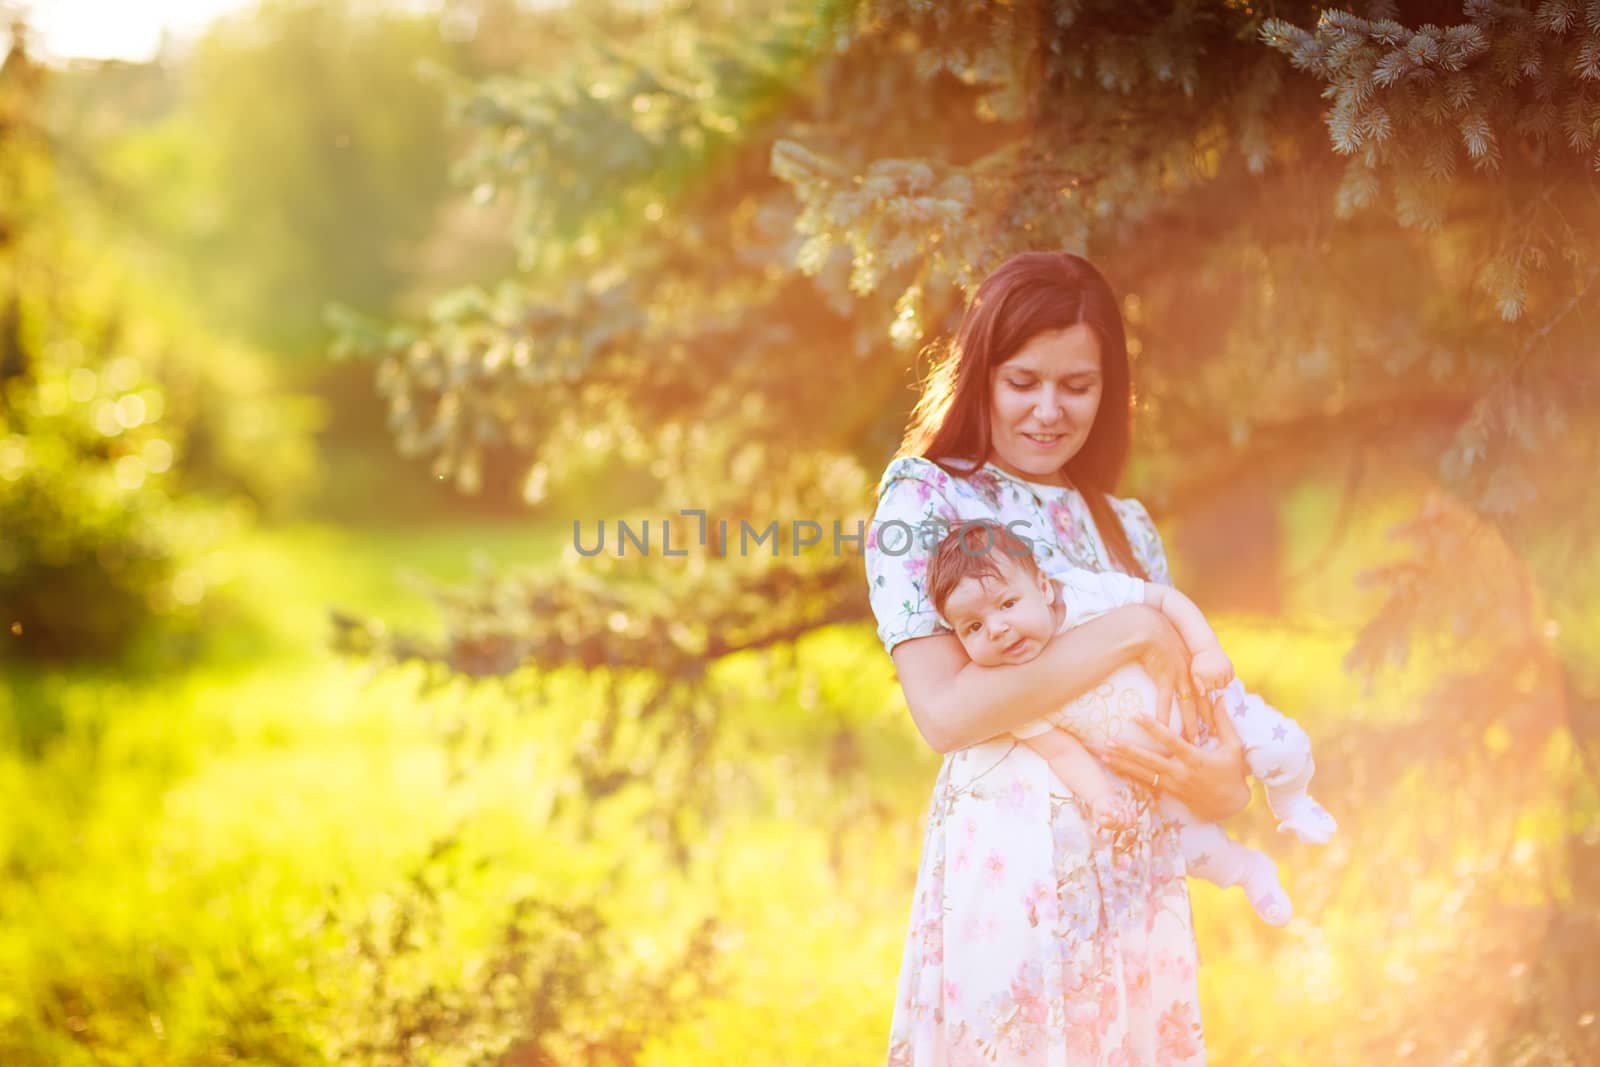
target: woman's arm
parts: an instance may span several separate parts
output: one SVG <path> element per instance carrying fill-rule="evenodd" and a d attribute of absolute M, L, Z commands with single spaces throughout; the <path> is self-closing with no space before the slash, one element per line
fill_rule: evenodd
<path fill-rule="evenodd" d="M 1038 657 L 1026 663 L 987 668 L 973 664 L 955 636 L 943 634 L 907 640 L 894 647 L 892 657 L 912 716 L 924 738 L 937 751 L 948 752 L 980 742 L 1045 715 L 1078 696 L 1123 664 L 1139 661 L 1156 685 L 1159 706 L 1169 706 L 1177 693 L 1187 723 L 1196 718 L 1195 700 L 1188 684 L 1188 650 L 1172 626 L 1158 611 L 1137 604 L 1115 609 L 1053 638 Z"/>

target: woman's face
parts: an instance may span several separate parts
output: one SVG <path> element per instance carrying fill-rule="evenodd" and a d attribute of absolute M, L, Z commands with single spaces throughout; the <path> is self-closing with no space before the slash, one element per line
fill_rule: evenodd
<path fill-rule="evenodd" d="M 1038 334 L 991 373 L 991 443 L 989 460 L 1007 472 L 1032 481 L 1065 485 L 1060 469 L 1081 449 L 1092 427 L 1102 395 L 1101 357 L 1097 337 L 1088 325 L 1080 323 L 1065 329 Z"/>

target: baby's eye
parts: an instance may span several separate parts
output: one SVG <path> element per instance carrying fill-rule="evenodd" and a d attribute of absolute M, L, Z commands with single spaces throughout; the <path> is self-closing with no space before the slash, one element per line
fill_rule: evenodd
<path fill-rule="evenodd" d="M 1019 598 L 1013 597 L 1006 601 L 1003 605 L 1003 607 L 1008 608 L 1012 606 L 1017 603 Z"/>

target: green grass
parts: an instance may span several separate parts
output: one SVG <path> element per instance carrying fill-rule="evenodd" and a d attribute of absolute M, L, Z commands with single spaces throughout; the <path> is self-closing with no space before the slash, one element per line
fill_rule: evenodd
<path fill-rule="evenodd" d="M 600 679 L 573 673 L 478 686 L 338 659 L 326 649 L 330 605 L 426 632 L 435 625 L 426 596 L 401 578 L 462 579 L 478 564 L 552 566 L 571 531 L 548 524 L 478 523 L 392 531 L 299 524 L 254 532 L 228 548 L 234 608 L 182 669 L 136 673 L 12 670 L 0 701 L 0 721 L 49 721 L 35 748 L 0 748 L 0 900 L 0 1062 L 15 1065 L 379 1062 L 350 1043 L 395 1025 L 422 990 L 466 998 L 487 1029 L 436 1035 L 414 1062 L 468 1063 L 473 1044 L 507 1032 L 531 998 L 498 1007 L 473 993 L 520 896 L 595 906 L 611 925 L 605 949 L 619 983 L 669 965 L 700 916 L 718 920 L 712 983 L 645 1044 L 643 1065 L 873 1063 L 883 1053 L 928 791 L 938 764 L 905 715 L 891 667 L 866 625 L 817 631 L 790 652 L 729 656 L 706 679 L 725 720 L 704 775 L 717 802 L 693 831 L 693 861 L 673 868 L 649 819 L 653 787 L 635 784 L 590 811 L 574 791 L 573 759 L 595 722 Z M 1574 756 L 1560 734 L 1511 762 L 1489 740 L 1441 764 L 1446 738 L 1404 755 L 1405 771 L 1381 780 L 1361 775 L 1389 754 L 1341 748 L 1322 797 L 1342 820 L 1341 836 L 1327 850 L 1282 844 L 1259 803 L 1231 828 L 1278 856 L 1300 916 L 1282 932 L 1255 923 L 1239 893 L 1194 886 L 1209 1047 L 1216 1063 L 1343 1064 L 1415 1055 L 1440 1062 L 1476 1041 L 1482 1063 L 1521 1027 L 1511 1008 L 1539 987 L 1541 938 L 1553 915 L 1545 885 L 1574 886 L 1567 842 L 1596 825 L 1594 791 L 1572 786 Z M 1421 665 L 1371 692 L 1340 669 L 1357 618 L 1329 586 L 1288 620 L 1215 619 L 1243 677 L 1321 738 L 1411 722 L 1432 679 Z M 375 956 L 360 949 L 362 930 L 392 933 L 418 897 L 419 871 L 441 888 L 435 912 Z M 602 989 L 565 1002 L 603 1031 L 629 1017 L 627 998 Z"/>
<path fill-rule="evenodd" d="M 447 581 L 469 573 L 475 553 L 502 563 L 549 563 L 553 536 L 549 530 L 479 525 L 384 533 L 303 525 L 256 533 L 230 548 L 233 579 L 221 624 L 202 646 L 206 657 L 183 670 L 118 675 L 100 667 L 41 673 L 13 669 L 10 700 L 34 717 L 44 708 L 53 733 L 37 758 L 0 754 L 0 782 L 9 816 L 0 826 L 9 917 L 0 947 L 2 1033 L 23 1033 L 11 1062 L 153 1062 L 152 1055 L 198 1061 L 231 1048 L 277 1049 L 281 1029 L 296 1060 L 305 1054 L 304 1022 L 291 1004 L 245 1002 L 277 983 L 292 992 L 306 977 L 294 936 L 324 905 L 330 885 L 359 899 L 394 882 L 406 862 L 451 824 L 452 811 L 439 803 L 447 772 L 437 722 L 444 693 L 425 696 L 403 672 L 380 677 L 325 650 L 330 604 L 419 627 L 430 621 L 427 599 L 397 580 L 403 570 Z"/>
<path fill-rule="evenodd" d="M 513 896 L 535 890 L 557 896 L 602 884 L 619 926 L 662 909 L 647 828 L 630 824 L 626 799 L 598 828 L 581 826 L 570 803 L 561 815 L 554 800 L 569 789 L 571 749 L 599 698 L 591 681 L 569 672 L 547 679 L 539 696 L 494 685 L 433 687 L 419 668 L 381 671 L 333 657 L 324 646 L 330 605 L 427 632 L 436 622 L 425 594 L 403 579 L 460 580 L 482 565 L 550 567 L 570 531 L 508 524 L 470 524 L 395 532 L 299 525 L 253 533 L 231 548 L 230 613 L 186 670 L 120 675 L 101 669 L 15 673 L 29 707 L 51 707 L 56 729 L 33 757 L 13 749 L 0 756 L 0 801 L 12 814 L 0 827 L 8 917 L 0 945 L 0 1048 L 6 1064 L 214 1062 L 235 1056 L 267 1062 L 315 1062 L 337 1044 L 343 1002 L 360 1004 L 359 967 L 326 916 L 379 916 L 405 895 L 409 875 L 439 841 L 455 837 L 486 864 L 461 877 L 438 964 L 446 986 L 487 955 Z M 720 833 L 729 844 L 682 893 L 681 916 L 717 911 L 753 957 L 756 976 L 743 979 L 777 1004 L 811 983 L 804 969 L 775 985 L 764 971 L 785 957 L 789 910 L 836 887 L 839 874 L 818 866 L 815 881 L 782 878 L 763 850 L 811 857 L 837 850 L 825 826 L 792 825 L 779 812 L 831 802 L 813 774 L 772 774 L 773 759 L 792 768 L 846 724 L 905 740 L 910 726 L 896 713 L 892 681 L 879 662 L 875 687 L 856 671 L 828 678 L 820 689 L 756 656 L 729 658 L 715 672 L 736 707 L 768 709 L 731 743 L 752 762 L 722 767 L 731 792 L 750 799 L 749 812 L 730 814 Z M 854 907 L 819 921 L 814 953 L 848 952 L 876 943 L 881 965 L 862 972 L 861 984 L 898 959 L 898 935 Z M 859 665 L 882 660 L 868 633 L 816 633 L 804 644 Z M 885 1027 L 887 1000 L 858 997 L 858 1023 L 833 1032 L 845 1046 Z M 903 766 L 923 790 L 936 760 L 927 754 Z M 904 871 L 881 899 L 890 913 L 904 910 Z M 793 1029 L 771 1032 L 767 1043 L 799 1040 L 810 1027 L 798 1018 Z M 673 924 L 656 917 L 647 936 L 670 946 Z M 846 851 L 883 860 L 869 836 Z M 706 1003 L 708 1018 L 751 1007 L 742 1001 L 728 1008 Z M 645 872 L 616 883 L 618 869 L 641 864 Z"/>
<path fill-rule="evenodd" d="M 242 591 L 252 601 L 254 615 L 284 639 L 286 648 L 306 648 L 305 633 L 325 624 L 329 607 L 370 615 L 401 626 L 435 629 L 439 620 L 425 589 L 429 582 L 460 582 L 484 568 L 541 568 L 555 565 L 571 537 L 570 524 L 480 521 L 413 528 L 367 528 L 301 524 L 259 531 L 244 540 L 236 554 Z"/>

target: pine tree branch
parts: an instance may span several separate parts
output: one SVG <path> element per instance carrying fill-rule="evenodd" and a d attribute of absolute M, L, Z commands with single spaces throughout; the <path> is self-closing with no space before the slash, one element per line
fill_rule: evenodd
<path fill-rule="evenodd" d="M 1477 398 L 1471 394 L 1420 389 L 1410 393 L 1386 395 L 1333 413 L 1304 412 L 1285 419 L 1252 421 L 1247 446 L 1239 448 L 1221 431 L 1206 439 L 1191 439 L 1174 442 L 1175 449 L 1188 458 L 1185 468 L 1203 472 L 1183 479 L 1161 495 L 1164 514 L 1179 516 L 1208 505 L 1219 492 L 1242 478 L 1261 475 L 1263 468 L 1280 473 L 1290 473 L 1340 447 L 1382 447 L 1415 442 L 1432 434 L 1445 434 L 1455 429 L 1470 412 Z"/>

